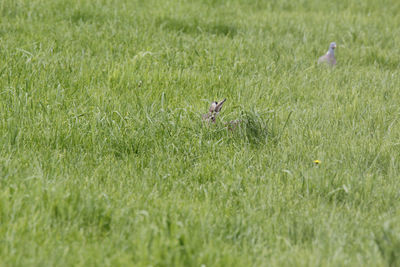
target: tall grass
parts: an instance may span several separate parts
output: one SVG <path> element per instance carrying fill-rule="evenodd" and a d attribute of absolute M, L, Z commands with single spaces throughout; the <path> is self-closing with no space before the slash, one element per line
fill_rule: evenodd
<path fill-rule="evenodd" d="M 259 1 L 253 0 L 215 1 L 41 0 L 2 0 L 0 7 L 0 266 L 124 266 L 128 265 L 147 266 L 318 266 L 398 266 L 399 260 L 400 181 L 399 176 L 400 31 L 399 24 L 400 4 L 395 0 L 339 1 Z M 208 110 L 210 102 L 227 97 L 216 124 L 204 124 L 200 115 Z M 318 57 L 325 53 L 331 41 L 336 41 L 338 66 L 327 68 L 315 65 Z M 240 121 L 233 130 L 223 122 Z"/>

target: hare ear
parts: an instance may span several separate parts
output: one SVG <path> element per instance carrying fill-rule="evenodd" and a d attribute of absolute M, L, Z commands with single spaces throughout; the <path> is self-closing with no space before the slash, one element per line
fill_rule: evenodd
<path fill-rule="evenodd" d="M 222 107 L 223 103 L 226 101 L 226 98 L 224 99 L 217 104 L 215 108 L 215 111 L 218 112 L 222 109 Z"/>
<path fill-rule="evenodd" d="M 209 112 L 214 112 L 217 106 L 217 102 L 212 102 L 210 108 L 209 107 Z"/>

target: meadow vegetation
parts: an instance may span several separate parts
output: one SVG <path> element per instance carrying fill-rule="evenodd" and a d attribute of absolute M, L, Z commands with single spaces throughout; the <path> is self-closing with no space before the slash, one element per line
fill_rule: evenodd
<path fill-rule="evenodd" d="M 190 1 L 186 0 L 147 1 L 117 0 L 2 0 L 0 4 L 0 266 L 7 266 L 389 266 L 400 266 L 400 2 L 396 0 L 295 1 L 219 0 Z M 204 124 L 201 119 L 211 101 L 226 98 L 226 102 L 215 125 Z M 316 62 L 333 40 L 337 43 L 336 56 L 338 64 L 335 68 L 317 66 Z M 236 131 L 228 131 L 223 122 L 236 119 L 244 121 Z"/>

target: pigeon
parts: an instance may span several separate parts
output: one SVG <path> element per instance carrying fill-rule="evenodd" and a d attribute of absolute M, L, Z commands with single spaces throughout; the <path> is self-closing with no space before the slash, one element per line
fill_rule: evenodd
<path fill-rule="evenodd" d="M 209 112 L 205 114 L 203 114 L 203 120 L 210 121 L 214 123 L 215 123 L 216 119 L 216 117 L 221 110 L 222 108 L 222 106 L 226 100 L 226 98 L 219 102 L 212 102 L 210 108 L 209 107 Z"/>
<path fill-rule="evenodd" d="M 336 48 L 336 44 L 337 43 L 334 42 L 330 43 L 329 49 L 327 53 L 319 58 L 318 60 L 318 64 L 324 63 L 332 66 L 336 65 L 336 60 L 334 54 L 334 49 Z"/>

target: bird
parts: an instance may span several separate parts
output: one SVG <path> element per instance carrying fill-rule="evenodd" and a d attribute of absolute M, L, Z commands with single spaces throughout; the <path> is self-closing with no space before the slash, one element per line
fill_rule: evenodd
<path fill-rule="evenodd" d="M 330 43 L 329 49 L 327 53 L 319 58 L 318 60 L 318 64 L 324 63 L 332 66 L 336 65 L 336 60 L 334 54 L 334 49 L 336 48 L 336 44 L 337 43 L 334 42 Z"/>
<path fill-rule="evenodd" d="M 226 98 L 222 100 L 219 102 L 215 102 L 217 101 L 212 102 L 209 109 L 209 112 L 205 114 L 203 114 L 203 120 L 210 121 L 214 123 L 215 123 L 216 119 L 216 117 L 221 110 L 222 108 L 222 106 L 226 100 Z"/>

